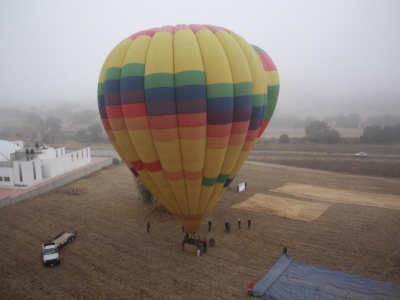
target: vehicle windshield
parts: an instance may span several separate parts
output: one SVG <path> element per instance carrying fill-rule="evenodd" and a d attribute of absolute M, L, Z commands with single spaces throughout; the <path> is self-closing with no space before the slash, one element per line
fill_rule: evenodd
<path fill-rule="evenodd" d="M 45 255 L 53 254 L 57 253 L 57 248 L 51 248 L 49 249 L 45 249 L 44 252 Z"/>

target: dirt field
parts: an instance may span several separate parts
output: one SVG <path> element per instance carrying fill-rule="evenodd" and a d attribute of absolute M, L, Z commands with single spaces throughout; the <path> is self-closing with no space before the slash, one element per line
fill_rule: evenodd
<path fill-rule="evenodd" d="M 247 299 L 247 285 L 250 281 L 257 282 L 279 258 L 285 245 L 296 261 L 338 270 L 400 285 L 400 210 L 346 202 L 346 191 L 351 199 L 356 195 L 375 195 L 375 201 L 390 202 L 400 195 L 400 179 L 395 179 L 347 175 L 252 162 L 246 162 L 233 184 L 246 181 L 249 189 L 241 194 L 229 189 L 210 215 L 214 228 L 210 235 L 207 231 L 206 219 L 200 230 L 201 235 L 215 238 L 216 246 L 199 258 L 193 252 L 180 250 L 181 227 L 171 215 L 154 206 L 149 206 L 138 200 L 131 174 L 124 165 L 110 167 L 45 196 L 0 209 L 0 299 L 234 299 Z M 63 230 L 78 232 L 77 240 L 60 250 L 61 266 L 46 268 L 41 265 L 40 244 Z M 294 220 L 295 212 L 284 217 L 278 210 L 253 210 L 239 206 L 258 195 L 264 197 L 281 198 L 281 210 L 290 209 L 294 202 L 305 215 L 323 207 L 321 214 L 312 220 Z M 316 196 L 315 189 L 302 189 L 301 195 L 288 188 L 287 183 L 316 187 L 322 194 L 336 189 L 342 200 Z M 236 221 L 239 217 L 243 220 L 252 219 L 252 229 L 237 230 Z M 227 219 L 233 224 L 231 234 L 224 233 L 223 224 Z M 152 232 L 147 235 L 145 225 L 148 219 L 152 225 Z M 76 188 L 76 194 L 69 193 Z"/>

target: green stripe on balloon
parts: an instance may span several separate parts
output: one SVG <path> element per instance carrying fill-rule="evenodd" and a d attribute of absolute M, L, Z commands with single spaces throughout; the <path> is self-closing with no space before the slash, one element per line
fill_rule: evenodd
<path fill-rule="evenodd" d="M 144 64 L 134 63 L 130 63 L 132 64 L 127 64 L 123 66 L 121 74 L 121 78 L 127 77 L 130 76 L 144 76 L 144 72 L 145 66 Z"/>
<path fill-rule="evenodd" d="M 144 88 L 147 89 L 161 87 L 175 87 L 174 80 L 174 74 L 166 73 L 156 73 L 154 74 L 146 75 L 145 78 L 144 84 Z"/>
<path fill-rule="evenodd" d="M 191 70 L 193 71 L 188 71 L 180 72 L 175 74 L 175 86 L 178 87 L 188 85 L 206 85 L 205 73 L 203 71 L 199 71 Z"/>
<path fill-rule="evenodd" d="M 115 67 L 111 67 L 107 69 L 106 76 L 105 80 L 120 80 L 121 76 L 121 68 Z"/>

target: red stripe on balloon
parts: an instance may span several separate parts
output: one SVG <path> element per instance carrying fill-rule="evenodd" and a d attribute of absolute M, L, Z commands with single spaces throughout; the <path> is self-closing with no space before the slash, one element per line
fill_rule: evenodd
<path fill-rule="evenodd" d="M 260 57 L 261 55 L 261 60 L 266 63 L 267 67 L 267 69 L 265 70 L 272 71 L 276 71 L 277 69 L 275 65 L 272 60 L 268 54 L 264 52 L 265 53 L 259 53 Z"/>
<path fill-rule="evenodd" d="M 168 32 L 172 34 L 173 34 L 174 30 L 174 27 L 170 25 L 165 25 L 167 26 L 164 26 L 160 28 L 159 27 L 156 33 L 163 32 Z"/>
<path fill-rule="evenodd" d="M 269 122 L 269 120 L 266 120 L 264 121 L 263 122 L 260 129 L 259 130 L 258 134 L 257 135 L 257 136 L 259 139 L 265 130 Z"/>
<path fill-rule="evenodd" d="M 196 33 L 201 30 L 208 30 L 208 28 L 202 25 L 196 24 L 191 24 L 189 25 L 193 32 Z"/>
<path fill-rule="evenodd" d="M 108 118 L 111 119 L 119 118 L 123 118 L 123 116 L 121 106 L 106 106 L 106 110 Z"/>
<path fill-rule="evenodd" d="M 268 66 L 266 62 L 263 58 L 261 54 L 262 53 L 257 53 L 261 62 L 263 66 L 264 71 L 269 71 Z"/>
<path fill-rule="evenodd" d="M 225 28 L 217 26 L 209 25 L 203 25 L 206 27 L 214 33 L 214 34 L 220 31 L 224 31 L 230 34 L 232 31 L 229 30 Z"/>
<path fill-rule="evenodd" d="M 128 37 L 127 39 L 135 40 L 137 37 L 146 35 L 152 37 L 153 37 L 153 36 L 158 28 L 153 29 L 145 30 L 144 30 L 136 33 Z"/>
<path fill-rule="evenodd" d="M 255 138 L 257 134 L 258 130 L 250 130 L 247 132 L 246 139 L 244 140 L 249 141 L 253 141 Z"/>
<path fill-rule="evenodd" d="M 147 116 L 145 103 L 137 103 L 133 104 L 128 104 L 122 105 L 123 117 L 128 118 L 142 117 Z"/>
<path fill-rule="evenodd" d="M 147 171 L 152 172 L 156 172 L 162 170 L 162 168 L 161 164 L 159 160 L 157 160 L 157 161 L 149 163 L 147 163 L 143 162 L 144 165 Z"/>
<path fill-rule="evenodd" d="M 174 29 L 174 33 L 176 33 L 181 30 L 191 30 L 191 29 L 188 25 L 184 24 L 179 24 L 175 26 Z"/>
<path fill-rule="evenodd" d="M 250 121 L 246 121 L 242 122 L 232 122 L 232 131 L 231 129 L 232 134 L 240 134 L 247 133 L 247 132 L 249 125 Z"/>
<path fill-rule="evenodd" d="M 133 167 L 136 171 L 140 171 L 145 169 L 145 166 L 141 160 L 136 160 L 138 161 L 131 162 L 131 163 Z"/>

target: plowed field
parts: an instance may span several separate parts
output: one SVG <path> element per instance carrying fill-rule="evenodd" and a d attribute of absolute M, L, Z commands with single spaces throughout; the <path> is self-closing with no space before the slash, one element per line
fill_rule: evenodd
<path fill-rule="evenodd" d="M 123 165 L 110 167 L 44 196 L 0 209 L 0 299 L 221 299 L 247 299 L 247 285 L 250 281 L 257 282 L 279 258 L 285 245 L 295 260 L 400 285 L 400 210 L 385 205 L 400 195 L 400 179 L 348 175 L 252 162 L 246 162 L 233 184 L 246 181 L 249 189 L 239 194 L 234 189 L 228 190 L 198 232 L 202 235 L 216 240 L 216 245 L 198 258 L 193 251 L 182 252 L 180 248 L 182 236 L 181 227 L 172 216 L 159 207 L 140 202 L 130 171 Z M 78 231 L 77 239 L 60 250 L 61 265 L 46 269 L 41 262 L 40 244 L 62 231 Z M 223 223 L 228 220 L 232 225 L 231 234 L 224 233 Z M 360 203 L 369 197 L 373 194 L 374 206 Z M 145 224 L 148 219 L 152 225 L 152 232 L 147 234 Z M 207 232 L 207 222 L 209 218 L 213 223 L 213 232 Z M 242 219 L 243 228 L 238 230 L 236 224 L 238 218 Z M 252 229 L 247 228 L 247 218 L 252 219 Z M 325 195 L 336 190 L 338 197 Z M 254 209 L 254 203 L 260 204 L 263 209 Z M 294 202 L 299 210 L 290 209 Z M 262 205 L 262 201 L 270 201 L 268 205 Z M 321 200 L 316 192 L 321 193 Z"/>

